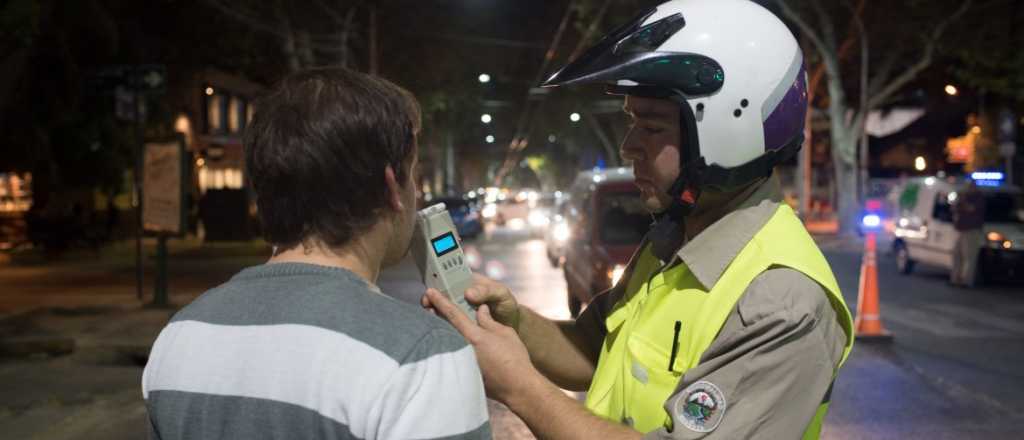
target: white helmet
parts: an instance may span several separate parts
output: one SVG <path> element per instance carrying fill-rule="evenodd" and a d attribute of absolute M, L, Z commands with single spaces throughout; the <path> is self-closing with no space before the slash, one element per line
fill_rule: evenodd
<path fill-rule="evenodd" d="M 554 74 L 542 85 L 547 87 L 592 82 L 608 83 L 610 93 L 670 99 L 680 104 L 682 137 L 681 175 L 669 193 L 677 201 L 671 209 L 680 218 L 690 212 L 702 188 L 711 186 L 723 189 L 733 189 L 770 175 L 775 164 L 794 156 L 802 144 L 807 102 L 806 77 L 801 50 L 788 28 L 770 11 L 748 0 L 672 0 L 648 11 L 611 33 L 577 59 Z"/>

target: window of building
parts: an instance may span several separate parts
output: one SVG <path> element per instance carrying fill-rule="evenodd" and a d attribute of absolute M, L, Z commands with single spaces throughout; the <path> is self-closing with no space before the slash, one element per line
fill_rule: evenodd
<path fill-rule="evenodd" d="M 206 108 L 207 118 L 207 128 L 209 133 L 216 133 L 222 131 L 224 127 L 223 120 L 223 115 L 222 108 L 224 99 L 222 95 L 214 94 L 206 97 L 207 109 Z"/>
<path fill-rule="evenodd" d="M 244 114 L 243 103 L 240 99 L 232 95 L 228 100 L 228 118 L 227 122 L 228 126 L 228 132 L 233 133 L 238 133 L 244 124 L 241 119 Z"/>
<path fill-rule="evenodd" d="M 243 171 L 239 168 L 221 168 L 201 167 L 198 172 L 198 182 L 201 193 L 205 193 L 208 190 L 237 189 L 242 189 L 244 186 Z"/>

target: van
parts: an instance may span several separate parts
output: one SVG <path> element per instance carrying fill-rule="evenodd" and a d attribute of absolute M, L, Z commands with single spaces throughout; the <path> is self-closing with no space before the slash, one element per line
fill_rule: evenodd
<path fill-rule="evenodd" d="M 916 264 L 920 263 L 952 271 L 955 250 L 960 233 L 954 228 L 952 209 L 960 192 L 964 190 L 968 182 L 962 179 L 943 179 L 928 177 L 914 179 L 897 188 L 900 210 L 893 228 L 893 250 L 898 271 L 906 275 L 912 272 Z M 1022 192 L 1019 188 L 1003 184 L 999 180 L 991 181 L 979 180 L 977 188 L 983 194 L 986 204 L 984 224 L 982 231 L 984 239 L 977 252 L 978 263 L 976 284 L 988 281 L 999 275 L 1015 278 L 1024 274 L 1024 204 L 1022 200 Z"/>
<path fill-rule="evenodd" d="M 629 260 L 636 250 L 652 223 L 652 217 L 646 209 L 630 168 L 613 168 L 611 169 L 580 172 L 572 185 L 565 216 L 570 229 L 570 237 L 566 243 L 563 268 L 568 290 L 568 307 L 572 316 L 577 316 L 584 305 L 589 303 L 596 295 L 610 288 L 621 276 Z"/>

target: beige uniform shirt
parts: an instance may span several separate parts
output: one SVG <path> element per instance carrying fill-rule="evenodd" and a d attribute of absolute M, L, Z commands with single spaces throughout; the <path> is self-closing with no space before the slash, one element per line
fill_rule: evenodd
<path fill-rule="evenodd" d="M 823 288 L 804 274 L 788 268 L 768 269 L 752 281 L 728 317 L 719 334 L 702 356 L 699 365 L 686 372 L 664 406 L 673 419 L 674 431 L 661 429 L 646 434 L 646 439 L 800 439 L 822 401 L 828 400 L 834 371 L 841 359 L 847 338 Z M 661 270 L 684 263 L 704 286 L 713 286 L 733 259 L 774 214 L 781 198 L 776 179 L 771 179 L 737 209 L 716 222 L 683 246 Z M 678 399 L 686 399 L 681 391 L 698 380 L 711 382 L 723 392 L 727 407 L 721 423 L 712 432 L 704 433 L 688 430 L 672 411 Z M 594 353 L 598 353 L 606 333 L 605 319 L 617 301 L 624 296 L 624 282 L 596 298 L 576 321 L 576 326 L 584 334 Z"/>

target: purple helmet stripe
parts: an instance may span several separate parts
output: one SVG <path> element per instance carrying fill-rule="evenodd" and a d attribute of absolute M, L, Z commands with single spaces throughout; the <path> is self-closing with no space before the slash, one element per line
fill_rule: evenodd
<path fill-rule="evenodd" d="M 763 122 L 765 151 L 778 149 L 782 147 L 795 136 L 803 131 L 807 108 L 806 77 L 805 68 L 802 64 L 795 80 L 783 98 Z"/>

